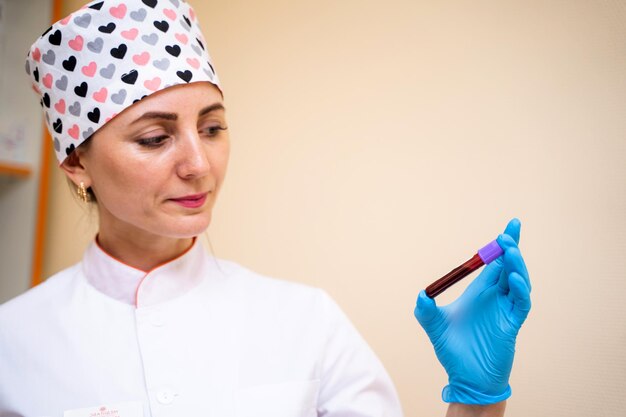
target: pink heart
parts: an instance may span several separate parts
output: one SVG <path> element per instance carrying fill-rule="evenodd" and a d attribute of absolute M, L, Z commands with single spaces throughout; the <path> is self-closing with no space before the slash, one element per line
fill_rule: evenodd
<path fill-rule="evenodd" d="M 79 133 L 79 129 L 78 125 L 74 124 L 73 127 L 68 130 L 69 135 L 73 138 L 76 139 L 78 139 Z"/>
<path fill-rule="evenodd" d="M 39 49 L 38 48 L 34 48 L 36 49 L 32 52 L 32 56 L 35 61 L 40 62 L 41 57 L 41 53 Z"/>
<path fill-rule="evenodd" d="M 144 52 L 140 54 L 138 54 L 133 56 L 133 61 L 138 65 L 144 65 L 148 62 L 150 58 L 150 54 L 148 52 Z"/>
<path fill-rule="evenodd" d="M 190 9 L 189 12 L 191 20 L 194 21 L 196 16 L 194 10 L 192 9 Z"/>
<path fill-rule="evenodd" d="M 117 116 L 117 113 L 114 113 L 111 117 L 107 118 L 106 117 L 105 123 L 107 123 L 112 119 Z"/>
<path fill-rule="evenodd" d="M 164 13 L 169 19 L 174 20 L 175 20 L 177 16 L 174 10 L 168 9 L 164 9 Z"/>
<path fill-rule="evenodd" d="M 58 113 L 63 114 L 64 114 L 66 109 L 66 105 L 64 99 L 61 99 L 59 102 L 54 105 L 55 108 Z"/>
<path fill-rule="evenodd" d="M 134 28 L 129 30 L 123 31 L 121 33 L 122 37 L 129 40 L 133 40 L 137 37 L 138 33 L 138 29 Z"/>
<path fill-rule="evenodd" d="M 120 4 L 119 6 L 110 8 L 110 14 L 115 17 L 119 19 L 123 19 L 127 11 L 126 5 L 124 4 Z"/>
<path fill-rule="evenodd" d="M 51 88 L 53 80 L 53 78 L 51 74 L 46 74 L 43 78 L 42 80 L 45 87 L 50 88 Z"/>
<path fill-rule="evenodd" d="M 150 90 L 153 91 L 155 91 L 159 88 L 161 81 L 162 80 L 158 77 L 156 77 L 151 80 L 147 80 L 144 82 L 144 86 Z"/>
<path fill-rule="evenodd" d="M 93 94 L 93 99 L 101 103 L 104 103 L 106 100 L 108 93 L 107 89 L 104 87 L 98 91 Z"/>
<path fill-rule="evenodd" d="M 73 39 L 69 41 L 69 46 L 73 49 L 77 51 L 81 51 L 83 47 L 83 41 L 84 43 L 82 36 L 78 35 Z"/>
<path fill-rule="evenodd" d="M 96 63 L 92 61 L 89 65 L 85 66 L 82 67 L 82 73 L 87 76 L 89 77 L 93 77 L 97 69 L 97 67 Z"/>
<path fill-rule="evenodd" d="M 176 33 L 175 36 L 178 41 L 186 45 L 188 42 L 188 38 L 185 34 L 181 33 Z"/>
<path fill-rule="evenodd" d="M 67 25 L 67 24 L 70 20 L 72 16 L 73 15 L 70 15 L 66 17 L 59 22 L 63 25 Z"/>
<path fill-rule="evenodd" d="M 200 62 L 195 58 L 187 58 L 187 63 L 196 69 L 198 69 L 200 66 Z"/>

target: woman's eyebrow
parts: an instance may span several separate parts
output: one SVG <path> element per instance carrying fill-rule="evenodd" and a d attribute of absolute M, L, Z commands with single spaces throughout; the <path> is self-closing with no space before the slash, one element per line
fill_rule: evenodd
<path fill-rule="evenodd" d="M 134 124 L 140 121 L 144 120 L 155 119 L 159 119 L 171 121 L 175 121 L 178 119 L 178 115 L 176 113 L 160 112 L 148 112 L 137 118 L 130 124 Z M 198 115 L 201 116 L 219 110 L 225 110 L 225 107 L 220 103 L 216 103 L 206 107 L 199 111 Z"/>
<path fill-rule="evenodd" d="M 204 108 L 199 112 L 198 116 L 202 116 L 211 112 L 219 110 L 225 110 L 225 107 L 220 103 L 215 103 Z"/>
<path fill-rule="evenodd" d="M 172 121 L 176 121 L 178 117 L 179 116 L 175 113 L 157 112 L 147 112 L 138 118 L 134 120 L 131 124 L 134 124 L 138 122 L 143 120 L 154 119 L 160 119 Z"/>

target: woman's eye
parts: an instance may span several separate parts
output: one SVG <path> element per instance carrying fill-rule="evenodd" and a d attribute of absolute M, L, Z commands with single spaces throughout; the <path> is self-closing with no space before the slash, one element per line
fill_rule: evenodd
<path fill-rule="evenodd" d="M 204 129 L 202 131 L 210 137 L 212 137 L 216 136 L 222 131 L 227 129 L 227 127 L 217 125 L 215 126 L 211 126 Z"/>
<path fill-rule="evenodd" d="M 161 136 L 146 138 L 139 139 L 137 142 L 139 145 L 147 147 L 153 147 L 153 148 L 161 146 L 163 142 L 169 137 L 165 135 L 161 135 Z"/>

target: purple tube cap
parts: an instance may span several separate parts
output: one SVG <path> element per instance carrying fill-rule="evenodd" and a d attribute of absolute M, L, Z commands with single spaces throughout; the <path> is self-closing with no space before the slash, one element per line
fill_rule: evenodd
<path fill-rule="evenodd" d="M 495 240 L 486 245 L 482 248 L 478 250 L 478 254 L 481 259 L 484 263 L 484 264 L 488 264 L 500 256 L 504 253 L 503 249 L 500 247 L 496 240 Z"/>

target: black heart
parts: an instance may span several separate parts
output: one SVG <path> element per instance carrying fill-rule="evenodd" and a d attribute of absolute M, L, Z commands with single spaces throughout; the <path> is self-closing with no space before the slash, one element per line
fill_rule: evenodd
<path fill-rule="evenodd" d="M 39 80 L 39 73 L 38 68 L 35 68 L 34 73 L 33 71 L 33 75 L 34 77 L 36 82 L 40 81 Z"/>
<path fill-rule="evenodd" d="M 75 57 L 74 56 L 70 56 L 68 59 L 63 61 L 62 65 L 64 69 L 70 72 L 74 71 L 75 67 L 76 67 L 77 61 Z"/>
<path fill-rule="evenodd" d="M 55 32 L 48 37 L 49 42 L 54 45 L 60 45 L 62 40 L 62 34 L 60 30 L 56 30 Z"/>
<path fill-rule="evenodd" d="M 80 86 L 76 86 L 74 89 L 75 94 L 78 96 L 82 97 L 86 97 L 86 96 L 88 89 L 88 85 L 86 82 L 82 82 Z"/>
<path fill-rule="evenodd" d="M 146 95 L 142 96 L 141 98 L 137 99 L 134 100 L 133 103 L 134 104 L 142 100 L 148 96 Z"/>
<path fill-rule="evenodd" d="M 92 5 L 88 7 L 95 10 L 100 10 L 104 2 L 101 2 L 93 4 Z"/>
<path fill-rule="evenodd" d="M 50 95 L 49 97 L 48 93 L 44 93 L 43 100 L 44 105 L 49 108 L 50 108 Z"/>
<path fill-rule="evenodd" d="M 149 7 L 153 8 L 157 5 L 158 1 L 156 0 L 142 0 L 143 3 Z"/>
<path fill-rule="evenodd" d="M 137 80 L 138 76 L 138 72 L 137 70 L 133 70 L 128 73 L 122 75 L 121 80 L 125 83 L 133 85 Z"/>
<path fill-rule="evenodd" d="M 63 127 L 61 119 L 57 119 L 53 124 L 53 130 L 58 133 L 61 134 L 63 130 Z"/>
<path fill-rule="evenodd" d="M 116 48 L 112 48 L 110 52 L 112 56 L 119 59 L 123 59 L 127 51 L 127 47 L 125 44 L 121 44 Z"/>
<path fill-rule="evenodd" d="M 169 24 L 164 20 L 160 21 L 154 21 L 154 23 L 153 23 L 156 28 L 165 33 L 167 32 L 169 28 Z"/>
<path fill-rule="evenodd" d="M 196 40 L 202 49 L 203 50 L 205 50 L 205 48 L 202 42 L 197 38 L 196 39 Z"/>
<path fill-rule="evenodd" d="M 113 32 L 114 31 L 116 27 L 115 23 L 111 22 L 105 26 L 104 25 L 99 27 L 98 29 L 100 32 L 109 34 Z"/>
<path fill-rule="evenodd" d="M 52 30 L 53 27 L 51 26 L 40 36 L 43 37 Z"/>
<path fill-rule="evenodd" d="M 190 25 L 191 27 L 191 22 L 189 18 L 188 18 L 184 15 L 183 14 L 183 18 L 189 27 Z"/>
<path fill-rule="evenodd" d="M 207 65 L 208 64 L 210 68 L 212 73 L 215 74 L 215 71 L 213 67 L 209 61 L 207 61 Z"/>
<path fill-rule="evenodd" d="M 186 82 L 189 83 L 193 76 L 192 72 L 188 70 L 184 71 L 177 71 L 176 75 Z"/>
<path fill-rule="evenodd" d="M 92 112 L 88 112 L 87 117 L 88 115 L 88 119 L 94 123 L 98 123 L 100 119 L 100 112 L 99 108 L 96 107 Z"/>
<path fill-rule="evenodd" d="M 70 146 L 66 148 L 66 155 L 69 156 L 75 149 L 75 148 L 74 144 L 70 144 Z"/>
<path fill-rule="evenodd" d="M 177 45 L 172 45 L 174 46 L 166 46 L 165 49 L 169 54 L 175 57 L 177 57 L 179 56 L 181 52 L 181 48 Z"/>

